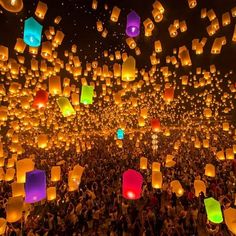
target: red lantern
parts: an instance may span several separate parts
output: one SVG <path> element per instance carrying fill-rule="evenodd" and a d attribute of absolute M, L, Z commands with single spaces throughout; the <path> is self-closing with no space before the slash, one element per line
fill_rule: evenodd
<path fill-rule="evenodd" d="M 33 107 L 38 108 L 46 107 L 46 105 L 48 101 L 48 92 L 44 90 L 39 90 L 39 92 L 38 90 L 34 99 L 33 106 Z"/>
<path fill-rule="evenodd" d="M 127 199 L 134 200 L 138 199 L 141 197 L 142 189 L 143 178 L 141 174 L 135 170 L 129 169 L 123 173 L 123 178 L 122 191 L 123 197 Z"/>
<path fill-rule="evenodd" d="M 152 119 L 151 122 L 151 126 L 154 132 L 156 132 L 160 131 L 160 120 L 158 119 Z"/>
<path fill-rule="evenodd" d="M 164 99 L 166 102 L 170 102 L 173 101 L 174 97 L 174 88 L 172 87 L 170 88 L 166 88 L 164 94 Z"/>

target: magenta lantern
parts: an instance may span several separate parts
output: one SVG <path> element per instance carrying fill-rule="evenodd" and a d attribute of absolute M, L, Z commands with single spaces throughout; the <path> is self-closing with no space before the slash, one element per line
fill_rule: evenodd
<path fill-rule="evenodd" d="M 25 193 L 25 202 L 28 203 L 34 203 L 42 200 L 46 198 L 46 176 L 45 171 L 41 170 L 35 170 L 26 173 Z"/>
<path fill-rule="evenodd" d="M 131 11 L 127 16 L 126 33 L 129 37 L 135 37 L 139 35 L 140 33 L 140 18 L 138 14 L 134 11 Z"/>
<path fill-rule="evenodd" d="M 136 200 L 140 198 L 141 197 L 142 189 L 143 178 L 141 174 L 135 170 L 129 169 L 123 173 L 123 178 L 122 193 L 124 198 L 132 200 Z"/>

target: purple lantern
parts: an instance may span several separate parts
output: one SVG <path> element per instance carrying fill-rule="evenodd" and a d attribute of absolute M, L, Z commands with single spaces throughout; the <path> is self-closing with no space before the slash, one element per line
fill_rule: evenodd
<path fill-rule="evenodd" d="M 41 170 L 35 170 L 26 173 L 25 193 L 25 202 L 28 203 L 34 203 L 43 200 L 45 197 L 46 199 L 46 176 L 45 171 Z"/>
<path fill-rule="evenodd" d="M 136 12 L 135 11 L 131 11 L 127 16 L 127 17 L 126 34 L 130 37 L 135 37 L 139 35 L 140 33 L 140 18 Z"/>

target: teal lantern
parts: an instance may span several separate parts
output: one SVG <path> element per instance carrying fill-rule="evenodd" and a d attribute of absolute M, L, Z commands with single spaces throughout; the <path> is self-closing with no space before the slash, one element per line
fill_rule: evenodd
<path fill-rule="evenodd" d="M 204 199 L 205 209 L 206 207 L 207 216 L 208 220 L 212 222 L 213 223 L 218 224 L 223 222 L 223 218 L 220 203 L 218 201 L 211 197 L 209 198 Z"/>
<path fill-rule="evenodd" d="M 87 86 L 82 86 L 82 88 L 80 102 L 86 105 L 88 104 L 92 104 L 93 102 L 93 94 L 94 88 L 93 86 L 89 86 L 85 85 Z"/>
<path fill-rule="evenodd" d="M 117 132 L 117 139 L 122 140 L 124 139 L 124 131 L 122 129 L 118 129 Z"/>
<path fill-rule="evenodd" d="M 31 17 L 26 20 L 25 19 L 24 28 L 24 35 L 23 39 L 25 43 L 29 46 L 34 47 L 38 47 L 41 45 L 41 41 L 42 33 L 43 26 L 36 21 L 33 17 Z"/>

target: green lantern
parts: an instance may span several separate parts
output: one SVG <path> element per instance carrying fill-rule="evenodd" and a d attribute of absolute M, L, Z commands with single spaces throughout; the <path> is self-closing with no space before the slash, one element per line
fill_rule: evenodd
<path fill-rule="evenodd" d="M 93 94 L 94 88 L 93 86 L 89 86 L 85 85 L 87 86 L 82 86 L 82 88 L 80 102 L 86 105 L 88 104 L 92 104 L 93 102 Z"/>
<path fill-rule="evenodd" d="M 57 103 L 64 117 L 69 117 L 67 116 L 75 115 L 76 113 L 73 107 L 68 99 L 69 98 L 63 97 L 59 97 L 57 101 Z"/>
<path fill-rule="evenodd" d="M 212 222 L 213 223 L 218 224 L 223 222 L 223 218 L 220 203 L 218 201 L 211 197 L 209 198 L 204 199 L 205 209 L 206 207 L 207 216 L 208 220 Z"/>

